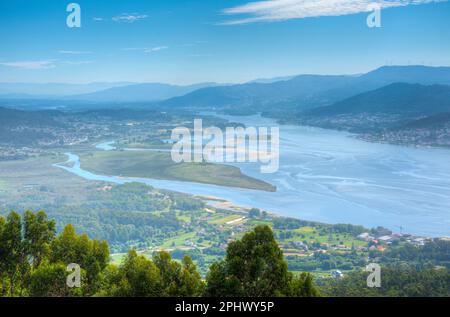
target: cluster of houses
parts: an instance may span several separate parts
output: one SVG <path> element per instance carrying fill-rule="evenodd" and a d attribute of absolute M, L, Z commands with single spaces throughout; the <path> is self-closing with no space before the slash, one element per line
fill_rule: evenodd
<path fill-rule="evenodd" d="M 395 233 L 390 234 L 376 237 L 367 232 L 364 232 L 357 236 L 358 239 L 364 241 L 369 242 L 373 242 L 373 244 L 378 244 L 383 243 L 388 245 L 397 240 L 401 239 L 414 245 L 419 246 L 423 246 L 426 242 L 431 240 L 431 238 L 421 237 L 414 236 L 409 234 Z M 376 248 L 374 245 L 371 246 Z"/>
<path fill-rule="evenodd" d="M 448 122 L 446 125 L 440 128 L 435 127 L 420 129 L 410 129 L 398 131 L 391 131 L 385 132 L 381 134 L 365 134 L 360 137 L 368 141 L 377 142 L 384 142 L 398 144 L 407 144 L 425 147 L 441 146 L 446 147 L 450 146 L 450 125 Z"/>
<path fill-rule="evenodd" d="M 404 241 L 416 246 L 423 246 L 432 239 L 430 238 L 414 236 L 409 234 L 402 234 L 394 233 L 386 235 L 378 236 L 371 235 L 369 232 L 365 232 L 358 235 L 357 239 L 367 242 L 372 242 L 370 247 L 356 247 L 357 250 L 364 251 L 370 251 L 377 250 L 383 252 L 386 248 L 385 246 L 393 243 L 394 241 L 402 239 Z M 332 278 L 336 279 L 340 279 L 344 277 L 344 274 L 339 270 L 335 270 L 330 273 Z M 442 240 L 450 241 L 450 238 L 444 237 Z"/>

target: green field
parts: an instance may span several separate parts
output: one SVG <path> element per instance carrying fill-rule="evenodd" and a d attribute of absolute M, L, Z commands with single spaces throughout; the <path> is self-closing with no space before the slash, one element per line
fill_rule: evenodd
<path fill-rule="evenodd" d="M 196 235 L 195 232 L 187 232 L 189 233 L 184 233 L 172 238 L 167 239 L 161 247 L 165 249 L 183 246 L 186 240 L 195 240 Z"/>
<path fill-rule="evenodd" d="M 229 216 L 221 217 L 217 217 L 217 218 L 210 221 L 209 222 L 209 223 L 217 225 L 224 225 L 228 223 L 229 222 L 237 220 L 243 217 L 241 216 L 243 215 L 231 215 Z"/>
<path fill-rule="evenodd" d="M 137 152 L 127 151 L 98 151 L 84 154 L 80 156 L 82 167 L 87 170 L 98 174 L 113 175 L 132 177 L 143 177 L 157 179 L 175 180 L 218 185 L 232 187 L 236 187 L 268 191 L 276 191 L 275 187 L 265 182 L 245 175 L 237 168 L 232 166 L 207 163 L 176 163 L 172 161 L 170 153 L 166 152 L 152 152 L 141 151 Z"/>
<path fill-rule="evenodd" d="M 357 246 L 364 246 L 368 244 L 363 241 L 357 239 L 350 234 L 341 233 L 323 234 L 319 234 L 318 230 L 312 227 L 302 227 L 297 229 L 292 230 L 294 236 L 285 240 L 286 242 L 295 241 L 313 241 L 319 243 L 325 243 L 337 245 L 344 245 L 348 247 Z"/>

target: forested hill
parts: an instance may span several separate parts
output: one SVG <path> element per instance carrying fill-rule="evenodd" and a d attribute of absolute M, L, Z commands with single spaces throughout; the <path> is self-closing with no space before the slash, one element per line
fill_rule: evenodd
<path fill-rule="evenodd" d="M 425 85 L 438 84 L 450 85 L 450 67 L 433 67 L 418 65 L 414 66 L 384 66 L 361 76 L 361 81 L 379 83 L 382 87 L 388 82 L 392 83 L 396 82 L 415 83 L 420 83 Z"/>
<path fill-rule="evenodd" d="M 170 99 L 162 103 L 162 105 L 174 107 L 196 107 L 209 108 L 213 107 L 227 110 L 233 112 L 263 112 L 276 117 L 280 115 L 277 111 L 293 113 L 292 111 L 298 112 L 317 107 L 330 105 L 344 99 L 398 82 L 413 84 L 431 85 L 435 84 L 450 85 L 450 67 L 402 66 L 385 66 L 365 74 L 352 76 L 302 75 L 294 77 L 290 79 L 266 83 L 252 83 L 200 89 L 180 97 Z"/>
<path fill-rule="evenodd" d="M 375 90 L 363 93 L 336 103 L 330 106 L 314 109 L 305 113 L 306 115 L 317 116 L 329 116 L 345 114 L 358 114 L 362 113 L 373 114 L 377 113 L 409 115 L 430 115 L 450 111 L 450 86 L 442 85 L 431 85 L 427 86 L 418 84 L 396 83 Z"/>
<path fill-rule="evenodd" d="M 203 83 L 186 86 L 180 86 L 158 83 L 143 83 L 141 84 L 135 84 L 118 87 L 114 87 L 104 90 L 93 92 L 88 94 L 74 95 L 66 97 L 66 99 L 73 100 L 82 100 L 100 102 L 133 102 L 152 101 L 163 100 L 187 94 L 198 89 L 219 85 L 215 83 Z"/>
<path fill-rule="evenodd" d="M 46 126 L 50 125 L 53 126 L 59 124 L 56 118 L 63 115 L 60 111 L 25 111 L 0 107 L 0 129 L 10 128 L 15 127 L 22 125 L 26 125 L 30 127 L 37 126 Z"/>
<path fill-rule="evenodd" d="M 61 130 L 64 126 L 63 122 L 59 120 L 63 117 L 63 114 L 56 111 L 42 111 L 30 112 L 0 107 L 0 145 L 9 145 L 17 147 L 28 146 L 41 142 L 48 142 L 48 140 L 55 138 L 55 131 Z"/>
<path fill-rule="evenodd" d="M 35 100 L 27 98 L 14 98 L 13 92 L 6 96 L 0 97 L 0 106 L 19 107 L 26 109 L 49 108 L 62 108 L 75 110 L 111 107 L 121 108 L 139 107 L 147 109 L 156 109 L 189 108 L 216 109 L 236 114 L 263 113 L 271 117 L 279 119 L 291 118 L 306 110 L 327 106 L 354 96 L 381 88 L 394 83 L 402 83 L 428 85 L 450 85 L 450 67 L 402 66 L 384 66 L 364 74 L 352 75 L 301 75 L 260 82 L 256 81 L 240 84 L 221 85 L 209 83 L 187 86 L 176 86 L 152 83 L 119 86 L 82 95 L 61 97 L 47 100 Z"/>
<path fill-rule="evenodd" d="M 420 129 L 437 128 L 444 127 L 450 125 L 450 112 L 446 112 L 444 113 L 440 113 L 423 118 L 412 121 L 405 124 L 395 129 Z"/>
<path fill-rule="evenodd" d="M 265 106 L 272 106 L 277 103 L 299 101 L 303 103 L 305 108 L 326 104 L 336 98 L 340 97 L 340 93 L 332 93 L 328 96 L 323 92 L 333 89 L 337 91 L 343 87 L 348 87 L 355 79 L 350 76 L 301 75 L 291 79 L 270 83 L 248 83 L 244 84 L 200 89 L 180 97 L 169 99 L 161 104 L 165 106 L 178 107 L 228 108 L 232 109 L 236 107 L 256 107 L 252 111 L 263 111 Z"/>
<path fill-rule="evenodd" d="M 297 123 L 325 128 L 345 130 L 357 133 L 362 133 L 362 138 L 369 141 L 384 142 L 406 145 L 439 146 L 444 147 L 450 146 L 450 85 L 428 85 L 395 83 L 384 87 L 357 95 L 336 103 L 330 106 L 322 107 L 299 113 L 294 118 Z"/>
<path fill-rule="evenodd" d="M 120 122 L 130 120 L 146 120 L 150 121 L 155 120 L 165 120 L 170 121 L 171 115 L 164 112 L 153 110 L 119 109 L 109 109 L 89 110 L 81 112 L 65 112 L 57 110 L 42 110 L 30 111 L 0 107 L 0 146 L 24 147 L 45 146 L 50 146 L 80 143 L 80 140 L 87 140 L 87 136 L 90 133 L 95 135 L 96 131 L 102 130 L 101 125 L 109 125 L 111 121 Z"/>

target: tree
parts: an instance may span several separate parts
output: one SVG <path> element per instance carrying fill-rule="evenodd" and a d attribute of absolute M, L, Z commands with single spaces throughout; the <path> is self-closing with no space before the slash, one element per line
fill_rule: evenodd
<path fill-rule="evenodd" d="M 86 272 L 87 294 L 92 294 L 96 292 L 100 286 L 101 282 L 99 278 L 100 273 L 105 269 L 109 261 L 109 248 L 107 242 L 104 241 L 92 240 L 85 234 L 77 235 L 73 226 L 71 225 L 67 225 L 59 236 L 55 239 L 51 245 L 52 252 L 50 258 L 50 263 L 62 263 L 66 265 L 73 263 L 77 264 Z"/>
<path fill-rule="evenodd" d="M 50 261 L 54 263 L 58 262 L 67 263 L 67 264 L 75 262 L 81 265 L 79 262 L 84 255 L 79 253 L 87 250 L 79 250 L 78 246 L 78 238 L 72 225 L 66 225 L 60 235 L 54 240 L 51 246 L 52 251 L 50 257 Z"/>
<path fill-rule="evenodd" d="M 257 226 L 252 232 L 245 234 L 241 240 L 232 242 L 228 246 L 225 260 L 212 265 L 208 274 L 207 279 L 206 296 L 229 296 L 260 297 L 283 296 L 291 294 L 317 294 L 312 284 L 302 282 L 309 282 L 305 276 L 305 281 L 293 280 L 293 276 L 288 270 L 287 264 L 283 257 L 282 251 L 279 247 L 274 237 L 272 230 L 267 226 Z M 300 290 L 293 289 L 298 286 L 303 288 Z"/>
<path fill-rule="evenodd" d="M 2 216 L 0 219 L 0 281 L 2 281 L 2 296 L 6 293 L 6 287 L 5 275 L 7 276 L 9 288 L 9 296 L 21 295 L 29 279 L 32 267 L 37 267 L 49 251 L 49 244 L 54 236 L 55 225 L 54 221 L 48 221 L 45 212 L 39 212 L 35 214 L 29 211 L 25 211 L 23 219 L 17 212 L 10 212 L 6 220 Z"/>
<path fill-rule="evenodd" d="M 181 264 L 178 262 L 172 259 L 171 255 L 167 252 L 158 252 L 153 257 L 153 261 L 159 270 L 160 276 L 162 283 L 162 292 L 159 296 L 181 296 L 194 297 L 202 295 L 204 285 L 195 265 L 189 256 L 184 256 Z"/>
<path fill-rule="evenodd" d="M 58 297 L 79 296 L 83 295 L 83 289 L 75 288 L 69 288 L 66 283 L 67 275 L 66 266 L 61 263 L 52 263 L 44 262 L 39 265 L 39 267 L 32 272 L 28 288 L 29 296 L 42 297 Z"/>
<path fill-rule="evenodd" d="M 405 264 L 400 265 L 386 266 L 382 266 L 382 278 L 381 287 L 377 288 L 368 288 L 366 282 L 368 273 L 362 270 L 358 270 L 350 272 L 342 279 L 337 280 L 333 279 L 326 280 L 324 284 L 321 288 L 322 292 L 328 296 L 348 297 L 361 296 L 367 297 L 371 296 L 378 297 L 382 296 L 395 297 L 450 297 L 450 271 L 445 268 L 431 268 L 422 270 L 418 270 L 416 266 Z"/>
<path fill-rule="evenodd" d="M 23 220 L 24 224 L 24 247 L 25 251 L 29 257 L 29 261 L 33 262 L 33 267 L 36 268 L 40 264 L 44 257 L 48 256 L 50 249 L 50 244 L 55 236 L 55 222 L 52 220 L 47 220 L 47 216 L 44 211 L 40 211 L 35 214 L 29 211 L 25 211 Z"/>
<path fill-rule="evenodd" d="M 202 280 L 201 276 L 197 270 L 197 269 L 190 256 L 184 256 L 182 262 L 183 268 L 181 276 L 181 284 L 178 291 L 179 296 L 192 297 L 197 297 L 202 295 L 204 290 L 205 285 Z"/>
<path fill-rule="evenodd" d="M 5 229 L 5 225 L 6 221 L 4 217 L 0 217 L 0 275 L 1 291 L 0 296 L 5 296 L 6 292 L 5 270 L 6 268 L 6 250 L 3 237 L 3 233 Z"/>
<path fill-rule="evenodd" d="M 177 262 L 172 260 L 171 255 L 167 252 L 156 252 L 153 257 L 153 261 L 156 266 L 159 270 L 160 275 L 162 283 L 162 287 L 164 295 L 172 296 L 176 296 L 178 288 L 181 282 L 181 273 L 182 269 L 181 264 Z"/>
<path fill-rule="evenodd" d="M 301 273 L 300 275 L 294 276 L 290 282 L 289 287 L 289 291 L 287 295 L 291 297 L 316 297 L 320 296 L 319 291 L 314 287 L 312 274 L 306 273 Z"/>
<path fill-rule="evenodd" d="M 161 252 L 155 253 L 152 261 L 146 258 L 137 254 L 136 250 L 130 250 L 123 264 L 118 267 L 110 264 L 106 269 L 104 290 L 97 295 L 114 296 L 141 296 L 152 297 L 156 296 L 161 297 L 168 296 L 175 297 L 179 296 L 188 297 L 202 296 L 204 284 L 199 273 L 191 258 L 187 256 L 184 257 L 181 264 L 177 261 L 173 260 L 168 252 Z"/>
<path fill-rule="evenodd" d="M 108 279 L 111 283 L 106 291 L 106 295 L 110 296 L 127 297 L 158 297 L 162 293 L 163 287 L 163 283 L 160 277 L 160 273 L 158 268 L 152 261 L 147 259 L 143 256 L 138 255 L 135 250 L 130 250 L 125 260 L 123 265 L 118 268 L 114 267 L 109 267 Z"/>
<path fill-rule="evenodd" d="M 2 254 L 3 252 L 2 266 L 4 271 L 8 277 L 9 281 L 9 295 L 14 297 L 16 288 L 16 277 L 20 274 L 21 266 L 26 264 L 24 260 L 22 237 L 22 227 L 20 215 L 15 212 L 11 212 L 7 217 L 6 223 L 4 223 L 1 237 L 0 238 L 0 245 L 2 245 Z"/>
<path fill-rule="evenodd" d="M 256 208 L 251 208 L 253 209 L 250 209 L 249 213 L 249 217 L 252 218 L 259 218 L 261 216 L 261 212 L 260 210 Z"/>
<path fill-rule="evenodd" d="M 222 261 L 214 263 L 210 266 L 206 281 L 205 296 L 216 297 L 238 296 L 235 291 L 239 288 L 239 281 L 235 278 L 228 278 L 227 270 L 225 261 Z"/>
<path fill-rule="evenodd" d="M 78 235 L 72 225 L 67 225 L 59 235 L 55 237 L 55 223 L 48 219 L 44 212 L 33 213 L 26 211 L 22 220 L 19 214 L 11 212 L 6 219 L 0 216 L 0 279 L 2 295 L 17 296 L 27 295 L 34 296 L 124 296 L 128 297 L 141 296 L 177 296 L 190 297 L 206 295 L 213 296 L 317 296 L 318 292 L 314 288 L 311 275 L 305 273 L 295 277 L 287 269 L 287 264 L 270 228 L 266 226 L 259 226 L 238 241 L 230 243 L 225 260 L 212 265 L 205 285 L 191 257 L 184 256 L 181 263 L 173 259 L 168 252 L 155 253 L 152 260 L 140 255 L 134 249 L 129 252 L 121 266 L 109 265 L 109 248 L 105 241 L 92 240 L 85 234 Z M 81 266 L 82 288 L 69 288 L 66 283 L 69 272 L 65 269 L 69 263 L 75 263 Z"/>

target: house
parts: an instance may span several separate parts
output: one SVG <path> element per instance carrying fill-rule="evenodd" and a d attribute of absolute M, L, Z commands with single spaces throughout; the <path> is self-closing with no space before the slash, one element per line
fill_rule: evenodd
<path fill-rule="evenodd" d="M 300 241 L 294 241 L 290 243 L 296 248 L 304 249 L 307 250 L 308 248 L 308 246 L 302 242 Z"/>
<path fill-rule="evenodd" d="M 387 235 L 383 236 L 382 236 L 377 239 L 384 242 L 387 242 L 393 239 L 391 236 Z"/>
<path fill-rule="evenodd" d="M 337 270 L 331 272 L 331 277 L 335 279 L 340 279 L 344 277 L 344 275 L 341 271 Z"/>
<path fill-rule="evenodd" d="M 334 248 L 337 250 L 350 250 L 351 248 L 345 245 L 338 245 Z"/>
<path fill-rule="evenodd" d="M 184 245 L 188 247 L 196 247 L 195 243 L 189 240 L 185 240 Z"/>
<path fill-rule="evenodd" d="M 368 232 L 364 232 L 366 233 L 361 233 L 361 234 L 357 236 L 357 239 L 365 241 L 370 241 L 374 239 Z"/>
<path fill-rule="evenodd" d="M 421 246 L 425 245 L 425 238 L 423 238 L 419 237 L 414 239 L 410 242 L 413 244 L 417 246 Z"/>

